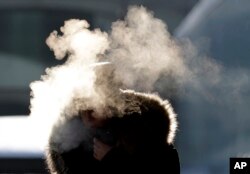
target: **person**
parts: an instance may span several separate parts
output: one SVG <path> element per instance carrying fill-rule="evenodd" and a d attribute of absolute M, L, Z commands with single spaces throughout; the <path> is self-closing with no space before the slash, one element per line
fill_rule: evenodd
<path fill-rule="evenodd" d="M 53 143 L 56 138 L 56 133 L 58 128 L 53 131 L 50 141 L 48 152 L 46 156 L 48 166 L 51 173 L 95 173 L 100 172 L 109 173 L 146 172 L 180 174 L 180 167 L 178 153 L 173 145 L 174 138 L 177 125 L 176 116 L 169 102 L 162 100 L 159 96 L 152 94 L 148 94 L 136 92 L 129 90 L 121 90 L 119 98 L 121 102 L 116 105 L 123 106 L 122 110 L 116 111 L 120 114 L 111 114 L 112 116 L 103 117 L 107 112 L 98 113 L 93 110 L 85 110 L 80 112 L 77 119 L 81 121 L 86 129 L 84 133 L 88 135 L 77 145 L 78 146 L 62 152 L 57 148 L 59 143 Z M 67 128 L 66 124 L 62 124 L 61 129 Z"/>

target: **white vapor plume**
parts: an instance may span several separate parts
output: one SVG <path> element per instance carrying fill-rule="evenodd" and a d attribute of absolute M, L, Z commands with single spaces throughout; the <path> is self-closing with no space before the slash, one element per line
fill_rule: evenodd
<path fill-rule="evenodd" d="M 66 62 L 62 65 L 46 69 L 46 75 L 43 75 L 40 81 L 33 82 L 31 85 L 32 92 L 31 107 L 31 118 L 38 122 L 40 131 L 48 130 L 47 136 L 56 120 L 61 119 L 58 123 L 63 124 L 65 119 L 78 113 L 79 109 L 94 108 L 101 111 L 105 105 L 117 104 L 116 91 L 120 88 L 127 88 L 134 89 L 145 92 L 154 92 L 156 86 L 161 92 L 169 96 L 174 92 L 170 90 L 178 87 L 177 93 L 192 89 L 197 91 L 210 100 L 214 100 L 214 96 L 209 91 L 210 87 L 222 84 L 220 75 L 223 70 L 222 66 L 212 59 L 207 58 L 197 59 L 196 50 L 189 44 L 181 45 L 175 42 L 167 30 L 166 24 L 162 21 L 154 17 L 152 12 L 147 11 L 144 7 L 130 7 L 124 20 L 117 21 L 112 24 L 112 30 L 109 34 L 96 29 L 92 31 L 88 29 L 89 25 L 85 20 L 80 20 L 74 19 L 66 21 L 64 26 L 61 28 L 62 36 L 55 31 L 51 33 L 46 42 L 50 49 L 54 51 L 55 57 L 59 59 L 67 58 Z M 64 144 L 62 149 L 69 149 L 71 144 Z M 59 139 L 63 139 L 66 134 L 60 134 Z M 75 138 L 70 137 L 70 142 Z M 77 139 L 81 135 L 75 135 Z"/>
<path fill-rule="evenodd" d="M 33 82 L 31 85 L 32 92 L 31 107 L 31 118 L 38 121 L 42 131 L 46 128 L 48 136 L 53 124 L 57 121 L 59 128 L 69 116 L 76 115 L 80 109 L 94 108 L 101 113 L 105 105 L 111 106 L 114 103 L 119 110 L 122 106 L 117 106 L 119 98 L 117 97 L 116 92 L 120 88 L 128 88 L 146 92 L 153 92 L 155 84 L 160 77 L 164 76 L 172 79 L 179 84 L 186 83 L 187 79 L 191 79 L 192 73 L 182 55 L 179 47 L 168 32 L 166 24 L 159 19 L 153 17 L 153 13 L 148 11 L 143 7 L 130 7 L 124 20 L 117 21 L 112 24 L 112 31 L 108 34 L 97 29 L 91 31 L 88 29 L 89 25 L 85 20 L 80 20 L 74 19 L 66 21 L 64 25 L 61 29 L 62 35 L 58 35 L 56 31 L 52 32 L 46 41 L 47 45 L 53 50 L 56 58 L 59 59 L 67 58 L 66 62 L 62 65 L 46 69 L 46 75 L 43 75 L 40 81 Z M 67 132 L 70 128 L 63 133 L 59 133 L 55 141 L 59 141 L 66 138 Z M 75 134 L 70 136 L 70 140 L 65 142 L 72 142 L 74 138 L 76 142 L 80 142 L 79 138 L 85 137 Z M 164 84 L 164 88 L 175 86 L 174 82 L 170 81 L 170 83 Z M 65 150 L 70 148 L 71 144 L 64 144 L 61 149 Z M 107 66 L 106 60 L 112 64 Z M 76 124 L 75 127 L 80 126 Z M 71 138 L 75 135 L 77 137 Z"/>
<path fill-rule="evenodd" d="M 52 126 L 61 114 L 72 115 L 78 113 L 77 105 L 71 105 L 75 108 L 69 108 L 69 106 L 75 98 L 90 98 L 89 103 L 94 102 L 97 106 L 100 100 L 98 98 L 94 89 L 95 75 L 94 70 L 94 66 L 98 59 L 98 54 L 103 54 L 108 47 L 109 43 L 108 42 L 107 34 L 97 29 L 93 31 L 88 30 L 89 25 L 86 21 L 71 19 L 73 20 L 66 21 L 64 27 L 61 28 L 62 36 L 58 35 L 56 31 L 51 33 L 46 42 L 50 48 L 54 51 L 56 58 L 61 59 L 67 55 L 67 61 L 62 65 L 46 69 L 46 75 L 43 75 L 40 81 L 33 82 L 31 85 L 32 92 L 31 107 L 31 118 L 38 122 L 42 129 L 39 130 L 48 131 L 48 136 Z M 63 113 L 67 110 L 67 113 Z M 62 119 L 65 117 L 59 117 Z M 44 137 L 45 140 L 48 137 Z"/>
<path fill-rule="evenodd" d="M 182 77 L 187 71 L 182 58 L 179 54 L 179 49 L 169 33 L 168 33 L 166 24 L 162 21 L 160 19 L 154 18 L 153 13 L 148 11 L 143 7 L 131 7 L 124 21 L 118 21 L 113 23 L 110 37 L 111 47 L 110 53 L 108 56 L 114 64 L 116 68 L 116 78 L 121 79 L 127 88 L 135 88 L 142 91 L 152 91 L 155 83 L 163 73 L 178 77 Z"/>

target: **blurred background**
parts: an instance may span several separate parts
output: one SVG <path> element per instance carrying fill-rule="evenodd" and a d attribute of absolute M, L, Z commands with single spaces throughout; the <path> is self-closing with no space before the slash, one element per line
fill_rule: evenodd
<path fill-rule="evenodd" d="M 6 125 L 6 130 L 0 129 L 5 137 L 8 137 L 8 131 L 14 127 L 16 120 L 25 119 L 29 113 L 30 90 L 29 85 L 33 80 L 39 80 L 46 67 L 64 63 L 53 58 L 54 56 L 45 43 L 46 39 L 53 30 L 58 30 L 63 24 L 65 20 L 73 18 L 86 19 L 90 24 L 92 28 L 100 28 L 104 31 L 110 31 L 111 23 L 119 19 L 123 19 L 126 14 L 128 5 L 142 5 L 153 11 L 155 16 L 167 23 L 168 29 L 177 42 L 190 41 L 195 48 L 196 56 L 202 57 L 204 56 L 211 57 L 222 64 L 228 71 L 225 76 L 225 85 L 238 79 L 244 77 L 243 84 L 221 94 L 221 89 L 215 88 L 209 89 L 211 95 L 221 97 L 216 101 L 206 100 L 194 91 L 188 92 L 195 97 L 180 97 L 171 99 L 178 115 L 179 125 L 179 130 L 177 134 L 176 145 L 179 152 L 181 165 L 181 174 L 218 174 L 229 173 L 229 158 L 237 156 L 249 156 L 250 134 L 249 119 L 250 93 L 248 70 L 250 66 L 250 35 L 250 0 L 244 0 L 138 0 L 36 0 L 0 0 L 0 122 L 0 126 Z M 1 136 L 0 145 L 0 173 L 45 173 L 45 168 L 43 160 L 43 152 L 33 153 L 8 152 L 2 149 L 5 139 Z M 162 89 L 159 93 L 163 96 L 167 96 Z M 231 95 L 237 90 L 237 94 Z M 18 147 L 18 141 L 14 144 Z"/>

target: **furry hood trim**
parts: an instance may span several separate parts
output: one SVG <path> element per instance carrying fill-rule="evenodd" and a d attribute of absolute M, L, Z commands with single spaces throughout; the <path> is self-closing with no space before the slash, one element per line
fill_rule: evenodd
<path fill-rule="evenodd" d="M 177 116 L 173 108 L 168 100 L 164 100 L 157 95 L 158 94 L 146 93 L 136 92 L 132 90 L 122 90 L 121 92 L 124 97 L 125 105 L 125 110 L 123 114 L 124 116 L 125 117 L 131 114 L 134 115 L 139 115 L 137 114 L 132 114 L 134 113 L 138 113 L 143 117 L 148 117 L 148 121 L 152 128 L 155 129 L 159 128 L 161 125 L 166 128 L 165 137 L 168 144 L 173 144 L 174 140 L 178 126 L 177 120 Z M 163 122 L 163 126 L 161 123 L 159 122 Z M 156 123 L 155 125 L 153 124 Z"/>

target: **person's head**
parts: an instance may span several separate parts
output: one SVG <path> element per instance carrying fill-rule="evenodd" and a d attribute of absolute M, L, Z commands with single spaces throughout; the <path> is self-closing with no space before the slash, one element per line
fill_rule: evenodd
<path fill-rule="evenodd" d="M 131 149 L 146 147 L 145 148 L 152 146 L 163 144 L 172 144 L 173 140 L 177 126 L 175 114 L 171 106 L 167 101 L 163 101 L 159 96 L 152 94 L 139 93 L 132 91 L 122 91 L 122 95 L 124 96 L 124 100 L 127 102 L 126 107 L 127 111 L 122 118 L 122 126 L 123 141 L 126 146 Z"/>

